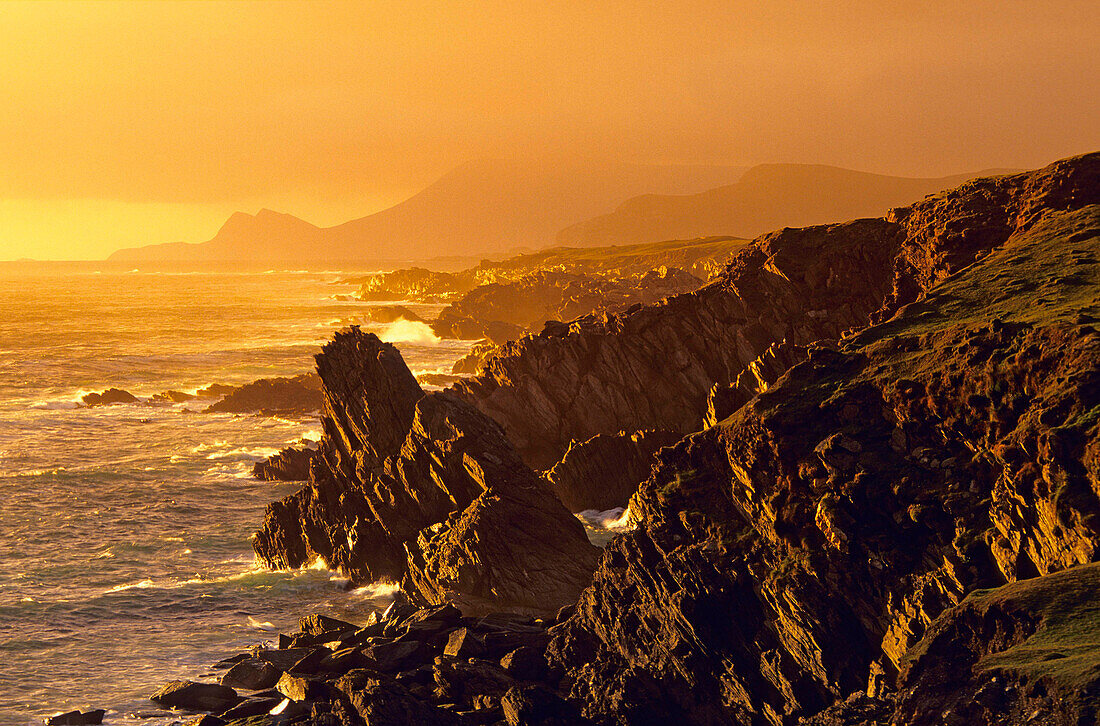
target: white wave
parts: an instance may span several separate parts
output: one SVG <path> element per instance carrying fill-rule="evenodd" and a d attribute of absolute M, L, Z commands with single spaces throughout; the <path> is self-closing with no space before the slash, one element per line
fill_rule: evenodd
<path fill-rule="evenodd" d="M 227 448 L 230 444 L 226 441 L 217 441 L 207 444 L 200 444 L 189 451 L 194 454 L 202 453 L 217 448 Z"/>
<path fill-rule="evenodd" d="M 399 320 L 382 326 L 377 336 L 385 342 L 396 343 L 412 343 L 422 345 L 438 345 L 441 341 L 426 323 L 406 320 Z"/>
<path fill-rule="evenodd" d="M 250 626 L 256 629 L 267 632 L 272 632 L 276 630 L 276 628 L 270 621 L 260 621 L 249 615 L 248 620 Z"/>
<path fill-rule="evenodd" d="M 399 584 L 382 581 L 366 585 L 350 590 L 349 595 L 356 597 L 360 597 L 372 599 L 377 598 L 392 597 L 396 595 L 401 589 Z"/>
<path fill-rule="evenodd" d="M 629 507 L 624 508 L 620 507 L 602 511 L 593 509 L 576 512 L 575 516 L 588 526 L 615 532 L 627 531 L 635 527 L 636 523 L 632 521 Z"/>
<path fill-rule="evenodd" d="M 153 580 L 149 579 L 145 579 L 138 582 L 114 586 L 106 591 L 105 594 L 115 593 L 133 589 L 145 589 L 157 587 Z"/>
<path fill-rule="evenodd" d="M 240 447 L 225 451 L 218 451 L 208 454 L 205 459 L 213 461 L 227 460 L 257 462 L 265 460 L 279 452 L 279 448 L 267 447 L 262 447 L 250 448 Z"/>

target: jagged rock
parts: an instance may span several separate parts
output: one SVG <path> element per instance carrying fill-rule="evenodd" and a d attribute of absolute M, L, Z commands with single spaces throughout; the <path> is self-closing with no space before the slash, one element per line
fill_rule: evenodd
<path fill-rule="evenodd" d="M 504 655 L 499 664 L 514 678 L 518 680 L 527 680 L 531 681 L 540 680 L 546 675 L 546 664 L 544 654 L 537 648 L 530 646 L 522 646 Z"/>
<path fill-rule="evenodd" d="M 310 468 L 317 454 L 315 449 L 287 447 L 262 462 L 256 462 L 253 467 L 252 474 L 255 478 L 270 481 L 308 481 Z"/>
<path fill-rule="evenodd" d="M 453 597 L 471 606 L 507 603 L 534 610 L 554 610 L 573 599 L 588 581 L 597 551 L 588 544 L 582 526 L 560 505 L 543 482 L 518 457 L 501 428 L 488 417 L 446 393 L 423 394 L 394 347 L 354 328 L 337 334 L 317 358 L 325 393 L 324 434 L 308 487 L 269 507 L 263 528 L 253 540 L 258 557 L 272 566 L 299 567 L 318 557 L 358 582 L 404 578 L 403 590 L 421 602 L 440 604 Z"/>
<path fill-rule="evenodd" d="M 424 319 L 404 306 L 398 305 L 391 305 L 387 306 L 371 306 L 367 308 L 367 312 L 371 321 L 375 323 L 386 324 L 402 320 L 425 323 Z"/>
<path fill-rule="evenodd" d="M 597 434 L 661 427 L 684 435 L 698 429 L 711 387 L 734 385 L 743 371 L 777 342 L 801 347 L 820 340 L 838 340 L 847 331 L 888 317 L 938 282 L 1033 222 L 1039 211 L 1082 207 L 1095 192 L 1091 157 L 1062 162 L 1037 173 L 980 180 L 891 213 L 889 217 L 800 229 L 786 229 L 765 235 L 735 257 L 725 275 L 700 289 L 616 315 L 590 316 L 572 321 L 567 335 L 539 334 L 508 343 L 488 361 L 478 376 L 456 383 L 451 390 L 501 423 L 527 463 L 545 470 L 561 458 L 572 440 L 586 440 Z M 1028 186 L 1039 190 L 1029 197 Z"/>
<path fill-rule="evenodd" d="M 770 346 L 738 375 L 735 382 L 731 384 L 715 383 L 708 394 L 706 411 L 703 422 L 704 427 L 712 426 L 731 415 L 754 396 L 765 391 L 782 376 L 785 371 L 808 356 L 807 346 L 789 344 L 785 340 Z"/>
<path fill-rule="evenodd" d="M 1088 564 L 1041 577 L 1013 583 L 994 590 L 972 593 L 959 605 L 946 611 L 931 625 L 923 639 L 903 660 L 894 722 L 920 726 L 953 722 L 977 726 L 1023 721 L 1057 724 L 1095 723 L 1100 713 L 1100 564 Z M 1042 718 L 1029 718 L 1037 712 Z"/>
<path fill-rule="evenodd" d="M 281 675 L 281 671 L 270 663 L 258 658 L 248 658 L 235 664 L 221 677 L 221 684 L 233 688 L 241 688 L 254 691 L 274 687 Z"/>
<path fill-rule="evenodd" d="M 217 684 L 198 683 L 191 681 L 173 681 L 166 684 L 149 698 L 163 707 L 178 708 L 196 711 L 204 711 L 221 712 L 237 704 L 242 700 L 232 688 Z"/>
<path fill-rule="evenodd" d="M 441 388 L 449 385 L 459 380 L 461 380 L 462 376 L 442 373 L 423 373 L 416 376 L 418 382 L 422 385 L 439 387 Z"/>
<path fill-rule="evenodd" d="M 462 658 L 468 658 L 482 655 L 485 650 L 484 644 L 469 628 L 459 628 L 450 634 L 447 644 L 444 649 L 444 654 L 451 657 Z"/>
<path fill-rule="evenodd" d="M 487 361 L 498 349 L 497 345 L 487 341 L 483 341 L 474 344 L 466 354 L 452 365 L 452 374 L 460 375 L 465 374 L 474 374 L 479 373 Z"/>
<path fill-rule="evenodd" d="M 314 374 L 304 374 L 288 378 L 274 378 L 260 379 L 235 389 L 218 402 L 204 409 L 204 413 L 263 413 L 267 414 L 288 413 L 306 414 L 319 410 L 321 405 L 320 379 Z"/>
<path fill-rule="evenodd" d="M 305 701 L 323 698 L 329 694 L 329 689 L 323 679 L 310 675 L 298 675 L 290 673 L 283 673 L 276 685 L 276 690 L 291 701 Z"/>
<path fill-rule="evenodd" d="M 354 670 L 337 680 L 334 685 L 350 702 L 367 726 L 405 726 L 409 724 L 438 724 L 442 726 L 457 725 L 457 719 L 450 713 L 414 696 L 403 686 L 393 679 L 377 673 L 365 670 Z"/>
<path fill-rule="evenodd" d="M 109 388 L 101 393 L 92 392 L 84 395 L 81 400 L 86 406 L 94 406 L 133 403 L 138 401 L 137 397 L 127 391 L 116 388 Z"/>
<path fill-rule="evenodd" d="M 613 435 L 601 434 L 583 442 L 573 442 L 560 461 L 544 475 L 554 493 L 571 512 L 593 509 L 603 511 L 626 505 L 640 482 L 647 478 L 653 464 L 656 451 L 679 440 L 679 435 L 665 430 L 648 430 L 630 433 L 622 432 Z"/>
<path fill-rule="evenodd" d="M 318 636 L 329 633 L 336 633 L 346 631 L 356 631 L 358 627 L 346 621 L 319 614 L 313 614 L 299 618 L 299 625 L 301 632 L 314 636 Z"/>
<path fill-rule="evenodd" d="M 829 348 L 821 346 L 724 421 L 660 453 L 657 467 L 629 504 L 638 528 L 613 540 L 572 618 L 554 629 L 549 664 L 563 673 L 562 688 L 596 723 L 787 724 L 818 712 L 860 690 L 884 692 L 894 683 L 903 657 L 941 613 L 974 591 L 1090 562 L 1100 556 L 1100 419 L 1100 334 L 1077 318 L 1096 309 L 1100 278 L 1100 153 L 1025 174 L 980 180 L 893 212 L 888 220 L 777 233 L 762 239 L 768 266 L 783 284 L 806 285 L 813 310 L 852 304 L 850 274 L 820 262 L 851 247 L 858 227 L 867 234 L 863 244 L 893 251 L 883 263 L 892 273 L 883 311 L 923 294 L 891 318 Z M 849 263 L 874 287 L 874 268 L 856 256 Z M 743 256 L 730 274 L 751 262 Z"/>

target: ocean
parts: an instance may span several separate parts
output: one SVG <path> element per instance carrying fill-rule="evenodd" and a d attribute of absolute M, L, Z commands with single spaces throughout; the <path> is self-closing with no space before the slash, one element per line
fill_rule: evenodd
<path fill-rule="evenodd" d="M 256 566 L 249 541 L 268 503 L 295 490 L 298 484 L 261 482 L 250 478 L 252 464 L 291 443 L 320 438 L 319 422 L 310 418 L 195 413 L 208 402 L 77 407 L 82 394 L 117 386 L 143 399 L 169 389 L 191 391 L 211 383 L 241 384 L 266 376 L 293 375 L 314 369 L 312 357 L 335 329 L 362 315 L 362 303 L 337 299 L 354 291 L 342 271 L 168 274 L 111 270 L 88 264 L 0 266 L 0 724 L 40 724 L 49 713 L 74 709 L 108 708 L 105 724 L 136 723 L 158 726 L 180 722 L 181 716 L 160 710 L 146 698 L 164 682 L 178 678 L 211 679 L 215 661 L 295 627 L 297 616 L 315 611 L 357 621 L 388 602 L 389 588 L 367 587 L 348 592 L 342 577 L 322 569 L 275 573 Z M 412 371 L 447 371 L 469 344 L 436 339 L 424 324 L 364 326 L 399 346 Z M 430 317 L 439 306 L 413 306 L 417 313 Z"/>

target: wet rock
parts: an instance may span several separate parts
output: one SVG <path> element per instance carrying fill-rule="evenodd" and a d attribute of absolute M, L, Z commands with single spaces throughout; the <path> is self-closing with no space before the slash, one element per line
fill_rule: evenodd
<path fill-rule="evenodd" d="M 196 390 L 196 398 L 220 398 L 228 395 L 234 392 L 239 387 L 225 384 L 214 383 Z"/>
<path fill-rule="evenodd" d="M 287 447 L 270 457 L 266 461 L 257 462 L 253 465 L 252 474 L 255 478 L 270 481 L 308 481 L 310 468 L 317 455 L 317 451 L 309 448 L 303 448 Z"/>
<path fill-rule="evenodd" d="M 185 726 L 223 726 L 227 723 L 225 720 L 211 714 L 205 714 L 187 722 Z"/>
<path fill-rule="evenodd" d="M 104 405 L 133 403 L 138 401 L 137 397 L 127 391 L 116 388 L 110 388 L 100 393 L 92 392 L 83 396 L 81 400 L 88 406 L 97 406 Z"/>
<path fill-rule="evenodd" d="M 587 582 L 598 551 L 588 543 L 582 525 L 556 500 L 539 477 L 519 459 L 501 428 L 485 415 L 445 393 L 423 394 L 394 347 L 354 328 L 337 334 L 318 357 L 318 369 L 325 385 L 325 432 L 308 487 L 269 508 L 263 528 L 253 540 L 260 560 L 274 567 L 299 567 L 318 557 L 349 574 L 355 582 L 404 579 L 403 590 L 422 604 L 439 604 L 453 599 L 465 606 L 494 609 L 503 603 L 534 609 L 555 609 L 573 600 Z"/>
<path fill-rule="evenodd" d="M 367 312 L 372 322 L 382 324 L 392 323 L 401 320 L 424 323 L 424 319 L 404 306 L 400 305 L 389 305 L 387 306 L 368 306 Z"/>
<path fill-rule="evenodd" d="M 184 392 L 174 390 L 170 390 L 152 395 L 151 400 L 155 402 L 182 403 L 196 399 L 195 395 Z"/>
<path fill-rule="evenodd" d="M 407 641 L 403 642 L 385 642 L 364 646 L 363 654 L 373 662 L 378 670 L 385 672 L 396 672 L 419 662 L 424 651 L 422 643 L 415 641 Z"/>
<path fill-rule="evenodd" d="M 256 658 L 271 664 L 280 671 L 286 671 L 293 667 L 293 665 L 314 651 L 313 647 L 300 647 L 275 650 L 267 650 L 261 649 L 256 652 Z"/>
<path fill-rule="evenodd" d="M 242 700 L 232 688 L 218 684 L 199 683 L 191 681 L 174 681 L 167 683 L 149 698 L 163 707 L 200 711 L 220 712 L 237 704 Z"/>
<path fill-rule="evenodd" d="M 243 719 L 268 713 L 282 702 L 283 698 L 279 697 L 255 697 L 246 699 L 237 705 L 219 714 L 220 718 L 226 721 L 233 721 L 237 719 Z"/>
<path fill-rule="evenodd" d="M 233 688 L 241 688 L 254 691 L 273 687 L 278 681 L 281 675 L 281 671 L 270 663 L 259 658 L 249 658 L 240 661 L 233 665 L 221 678 L 221 684 Z"/>
<path fill-rule="evenodd" d="M 90 710 L 92 711 L 83 712 L 76 710 L 52 716 L 45 719 L 46 726 L 73 726 L 96 725 L 101 724 L 106 711 L 102 709 Z"/>

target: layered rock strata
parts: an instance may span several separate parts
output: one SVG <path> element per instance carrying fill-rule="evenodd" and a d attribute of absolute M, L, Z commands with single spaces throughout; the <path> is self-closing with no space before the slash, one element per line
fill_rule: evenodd
<path fill-rule="evenodd" d="M 943 279 L 970 264 L 1048 211 L 1080 208 L 1097 194 L 1096 155 L 1062 161 L 1036 172 L 976 180 L 890 213 L 887 217 L 800 229 L 785 229 L 765 235 L 735 257 L 725 275 L 698 290 L 618 314 L 586 317 L 507 344 L 485 362 L 478 376 L 454 385 L 454 394 L 480 408 L 502 424 L 526 461 L 537 468 L 548 468 L 561 458 L 571 441 L 619 432 L 661 427 L 684 435 L 700 428 L 711 387 L 735 385 L 740 374 L 777 342 L 803 346 L 820 340 L 838 340 L 843 333 L 886 318 Z"/>
<path fill-rule="evenodd" d="M 588 582 L 597 552 L 587 541 L 582 525 L 556 500 L 545 483 L 519 458 L 499 425 L 473 407 L 446 393 L 423 393 L 395 347 L 355 328 L 337 333 L 317 357 L 318 372 L 324 385 L 323 436 L 307 487 L 268 508 L 263 528 L 255 535 L 254 546 L 261 561 L 277 567 L 301 567 L 317 557 L 359 582 L 403 581 L 409 594 L 427 604 L 455 598 L 474 608 L 493 601 L 536 612 L 552 611 L 573 600 Z"/>
<path fill-rule="evenodd" d="M 564 675 L 561 687 L 596 723 L 791 724 L 859 691 L 874 699 L 894 686 L 905 656 L 941 614 L 973 591 L 1055 572 L 1097 559 L 1100 535 L 1100 332 L 1100 156 L 1091 154 L 1024 175 L 979 181 L 896 212 L 884 223 L 902 228 L 888 308 L 928 285 L 929 293 L 892 318 L 834 346 L 809 346 L 808 357 L 718 425 L 661 452 L 658 467 L 630 502 L 638 527 L 610 544 L 573 617 L 556 630 L 549 657 Z M 778 234 L 817 235 L 820 250 L 841 227 Z M 770 266 L 794 280 L 791 266 L 781 260 Z M 803 270 L 817 269 L 813 257 L 805 257 Z"/>

